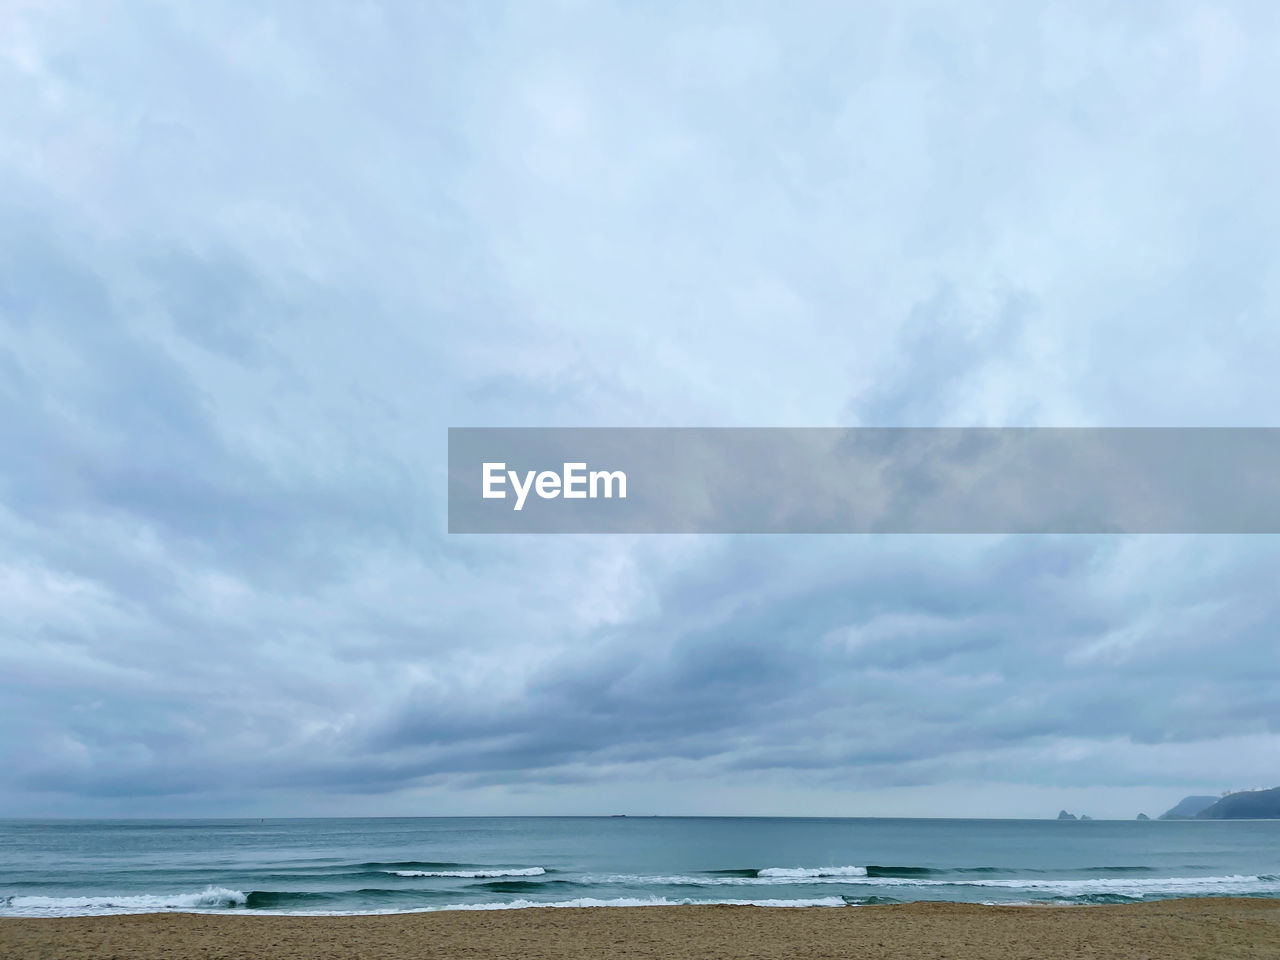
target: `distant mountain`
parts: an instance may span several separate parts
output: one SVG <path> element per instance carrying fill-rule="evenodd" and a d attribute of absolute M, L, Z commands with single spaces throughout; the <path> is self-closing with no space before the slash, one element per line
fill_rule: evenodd
<path fill-rule="evenodd" d="M 1200 811 L 1195 815 L 1197 819 L 1280 819 L 1280 787 L 1270 789 L 1238 792 L 1226 795 Z"/>
<path fill-rule="evenodd" d="M 1160 816 L 1160 820 L 1190 819 L 1195 818 L 1198 814 L 1217 803 L 1219 797 L 1209 796 L 1187 796 L 1172 808 Z"/>
<path fill-rule="evenodd" d="M 1147 821 L 1151 819 L 1144 813 L 1139 813 L 1136 818 L 1137 820 L 1142 821 Z"/>
<path fill-rule="evenodd" d="M 1062 821 L 1074 821 L 1078 819 L 1075 815 L 1071 814 L 1064 810 L 1061 810 L 1056 819 Z"/>

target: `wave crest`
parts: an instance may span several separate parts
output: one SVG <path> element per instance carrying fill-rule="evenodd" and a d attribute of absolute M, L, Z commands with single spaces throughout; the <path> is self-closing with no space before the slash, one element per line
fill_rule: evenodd
<path fill-rule="evenodd" d="M 867 868 L 862 866 L 841 866 L 839 867 L 807 868 L 800 867 L 794 868 L 772 867 L 761 869 L 757 872 L 757 876 L 763 878 L 798 878 L 841 877 L 867 877 Z"/>
<path fill-rule="evenodd" d="M 527 868 L 500 868 L 469 870 L 387 870 L 386 873 L 402 877 L 468 878 L 469 879 L 484 878 L 541 876 L 546 873 L 545 868 L 539 866 Z"/>
<path fill-rule="evenodd" d="M 56 897 L 46 896 L 24 896 L 16 895 L 6 898 L 6 912 L 36 915 L 47 914 L 56 915 L 112 913 L 137 913 L 200 909 L 232 908 L 246 906 L 247 895 L 241 891 L 209 885 L 203 891 L 191 893 Z"/>

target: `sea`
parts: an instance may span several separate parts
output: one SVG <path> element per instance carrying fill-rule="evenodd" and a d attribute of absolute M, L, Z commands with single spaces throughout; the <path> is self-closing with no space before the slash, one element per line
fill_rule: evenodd
<path fill-rule="evenodd" d="M 829 908 L 926 900 L 1002 903 L 1098 904 L 1209 896 L 1280 897 L 1280 821 L 1117 821 L 603 817 L 180 820 L 0 820 L 0 916 L 72 916 L 173 911 L 260 914 L 370 914 L 449 910 L 702 904 Z"/>

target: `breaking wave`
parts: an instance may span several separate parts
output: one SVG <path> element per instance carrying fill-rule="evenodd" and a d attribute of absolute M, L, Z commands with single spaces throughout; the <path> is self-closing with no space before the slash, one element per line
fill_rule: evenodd
<path fill-rule="evenodd" d="M 208 886 L 203 891 L 191 893 L 123 895 L 55 897 L 14 895 L 0 900 L 5 913 L 38 916 L 93 915 L 107 913 L 135 913 L 242 907 L 247 904 L 247 895 L 240 891 L 220 887 Z"/>
<path fill-rule="evenodd" d="M 1070 868 L 1055 876 L 1000 876 L 1001 868 L 952 868 L 892 866 L 773 867 L 711 871 L 689 875 L 608 874 L 549 877 L 545 867 L 503 867 L 413 862 L 414 869 L 382 863 L 364 873 L 366 883 L 327 883 L 318 889 L 288 889 L 294 884 L 242 892 L 242 878 L 226 877 L 226 886 L 212 884 L 192 891 L 166 894 L 128 892 L 73 896 L 20 895 L 0 896 L 0 916 L 63 916 L 184 911 L 195 912 L 246 910 L 258 913 L 313 915 L 389 914 L 444 910 L 492 910 L 540 907 L 671 906 L 697 903 L 770 907 L 863 906 L 925 899 L 1012 903 L 1113 904 L 1187 896 L 1241 896 L 1280 897 L 1280 875 L 1264 874 L 1156 877 L 1144 869 L 1114 869 L 1114 875 L 1083 877 Z M 436 883 L 399 883 L 388 876 L 442 878 Z M 477 881 L 459 885 L 458 879 Z"/>
<path fill-rule="evenodd" d="M 868 873 L 867 867 L 861 866 L 842 866 L 840 867 L 808 868 L 799 867 L 795 868 L 771 867 L 760 869 L 757 873 L 758 878 L 773 878 L 802 879 L 836 877 L 865 877 Z"/>
<path fill-rule="evenodd" d="M 542 867 L 531 867 L 529 868 L 499 868 L 464 870 L 388 870 L 384 872 L 403 877 L 471 878 L 523 877 L 540 876 L 548 872 Z"/>

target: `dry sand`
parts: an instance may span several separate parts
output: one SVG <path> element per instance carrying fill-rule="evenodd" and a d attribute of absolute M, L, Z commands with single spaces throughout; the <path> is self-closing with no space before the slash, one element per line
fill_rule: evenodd
<path fill-rule="evenodd" d="M 935 903 L 843 908 L 769 908 L 726 906 L 567 909 L 561 908 L 352 917 L 282 917 L 173 914 L 76 918 L 0 920 L 0 958 L 118 958 L 204 960 L 215 958 L 317 958 L 496 960 L 500 958 L 558 958 L 604 960 L 611 958 L 800 958 L 993 960 L 1079 958 L 1129 960 L 1280 958 L 1280 900 L 1220 899 L 1184 900 L 1121 906 L 1055 907 L 1000 907 Z"/>

